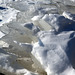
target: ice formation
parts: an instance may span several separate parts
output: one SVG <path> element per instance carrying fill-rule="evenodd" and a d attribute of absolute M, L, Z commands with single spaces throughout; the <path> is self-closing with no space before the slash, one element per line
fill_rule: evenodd
<path fill-rule="evenodd" d="M 75 4 L 75 0 L 0 0 L 0 73 L 2 73 L 6 75 L 75 75 L 75 58 L 74 60 L 75 54 L 75 16 L 75 12 L 74 8 Z M 68 10 L 69 9 L 71 10 Z"/>

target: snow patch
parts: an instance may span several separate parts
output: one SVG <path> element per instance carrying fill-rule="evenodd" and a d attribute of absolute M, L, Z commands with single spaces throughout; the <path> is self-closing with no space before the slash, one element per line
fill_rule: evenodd
<path fill-rule="evenodd" d="M 9 7 L 7 7 L 8 9 L 0 11 L 1 18 L 0 16 L 1 20 L 0 23 L 0 27 L 1 26 L 6 23 L 8 23 L 14 19 L 16 19 L 16 16 L 19 11 Z"/>

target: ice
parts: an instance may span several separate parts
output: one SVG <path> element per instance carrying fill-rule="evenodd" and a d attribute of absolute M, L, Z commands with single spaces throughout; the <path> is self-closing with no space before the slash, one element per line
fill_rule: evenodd
<path fill-rule="evenodd" d="M 52 75 L 58 74 L 56 75 L 61 75 L 62 72 L 66 70 L 64 69 L 68 69 L 66 68 L 70 67 L 71 64 L 70 63 L 68 57 L 69 59 L 68 55 L 67 48 L 66 50 L 67 45 L 70 40 L 70 35 L 74 32 L 69 32 L 65 33 L 65 32 L 58 35 L 55 35 L 52 31 L 50 32 L 42 32 L 39 36 L 40 40 L 38 43 L 34 44 L 32 53 L 37 59 L 41 64 L 42 65 L 44 66 L 45 70 L 47 73 L 47 75 L 54 74 Z M 41 41 L 43 45 L 39 45 L 41 44 L 39 42 Z M 65 74 L 63 75 L 67 75 L 69 74 Z"/>
<path fill-rule="evenodd" d="M 0 70 L 1 74 L 2 72 L 6 75 L 45 75 L 74 75 L 75 73 L 75 49 L 75 26 L 75 1 L 73 0 L 0 0 L 0 40 L 1 38 L 0 43 Z"/>
<path fill-rule="evenodd" d="M 39 27 L 40 27 L 41 30 L 48 30 L 52 29 L 52 28 L 45 20 L 41 19 L 43 17 L 40 15 L 36 16 L 35 16 L 31 19 L 33 23 L 33 24 Z M 48 17 L 47 18 L 48 20 Z"/>
<path fill-rule="evenodd" d="M 32 30 L 33 26 L 33 23 L 27 23 L 23 26 L 26 27 L 31 30 Z"/>
<path fill-rule="evenodd" d="M 8 3 L 14 1 L 19 1 L 17 0 L 0 0 L 0 4 Z"/>
<path fill-rule="evenodd" d="M 8 7 L 9 8 L 1 11 L 0 9 L 0 15 L 1 15 L 0 19 L 1 17 L 0 26 L 3 26 L 1 25 L 5 23 L 9 23 L 9 22 L 13 20 L 11 19 L 16 19 L 16 15 L 19 11 L 12 8 Z"/>
<path fill-rule="evenodd" d="M 40 30 L 44 30 L 44 31 L 40 31 L 38 34 L 38 42 L 36 43 L 34 43 L 32 53 L 35 57 L 41 64 L 47 73 L 47 75 L 67 75 L 70 73 L 73 74 L 74 74 L 75 70 L 73 69 L 75 60 L 73 59 L 72 61 L 72 59 L 74 55 L 72 57 L 72 55 L 74 52 L 74 44 L 73 46 L 74 42 L 75 38 L 74 37 L 75 35 L 75 31 L 74 33 L 75 28 L 74 21 L 74 15 L 73 15 L 69 13 L 65 13 L 65 11 L 63 15 L 55 14 L 48 14 L 50 15 L 46 14 L 45 16 L 41 17 L 38 19 L 38 16 L 37 16 L 31 20 L 35 21 L 37 21 L 33 24 L 38 26 L 42 29 Z M 46 26 L 45 28 L 46 24 L 47 26 L 48 28 L 46 30 Z M 48 26 L 52 27 L 50 29 Z M 52 30 L 50 31 L 46 31 L 47 30 Z M 71 40 L 71 38 L 73 38 L 74 39 Z M 69 71 L 69 73 L 68 72 L 66 71 Z M 71 51 L 72 49 L 72 53 Z"/>
<path fill-rule="evenodd" d="M 39 23 L 42 29 L 43 30 L 47 31 L 48 30 L 52 30 L 53 29 L 52 26 L 51 27 L 48 23 L 41 19 L 40 21 L 39 19 Z"/>
<path fill-rule="evenodd" d="M 9 44 L 1 40 L 0 41 L 0 48 L 9 48 Z"/>
<path fill-rule="evenodd" d="M 56 30 L 56 32 L 69 31 L 75 30 L 75 28 L 74 21 L 64 17 L 67 17 L 65 16 L 64 16 L 56 14 L 50 14 L 42 18 L 43 19 L 49 24 L 51 24 L 49 25 L 53 27 L 52 28 Z M 73 15 L 73 17 L 74 17 L 74 16 Z"/>
<path fill-rule="evenodd" d="M 71 14 L 70 12 L 63 12 L 63 14 L 62 15 L 67 18 L 71 20 L 75 21 L 75 14 Z"/>
<path fill-rule="evenodd" d="M 74 4 L 75 2 L 75 0 L 53 0 L 54 4 L 56 2 L 60 2 L 65 4 L 63 5 L 67 5 L 75 6 Z"/>
<path fill-rule="evenodd" d="M 6 35 L 0 31 L 0 38 L 1 38 Z"/>
<path fill-rule="evenodd" d="M 13 42 L 15 43 L 21 46 L 21 47 L 25 49 L 25 51 L 31 53 L 32 49 L 33 46 L 29 43 L 20 43 L 16 41 Z"/>
<path fill-rule="evenodd" d="M 70 0 L 74 2 L 75 2 L 75 0 Z"/>
<path fill-rule="evenodd" d="M 34 74 L 35 75 L 39 75 L 36 73 L 31 72 L 26 69 L 25 69 L 18 64 L 17 63 L 16 61 L 17 59 L 16 55 L 11 54 L 4 51 L 5 50 L 0 49 L 0 73 L 2 70 L 3 73 L 9 75 L 7 74 L 11 75 L 9 74 L 13 75 L 17 74 L 15 75 L 19 74 L 17 75 L 21 74 L 26 75 L 30 75 Z M 26 60 L 26 59 L 25 58 L 25 60 Z M 29 62 L 28 61 L 28 63 L 29 63 Z"/>

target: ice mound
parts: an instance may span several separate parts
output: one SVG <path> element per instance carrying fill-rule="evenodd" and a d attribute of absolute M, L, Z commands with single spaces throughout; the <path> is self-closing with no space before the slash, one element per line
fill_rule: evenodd
<path fill-rule="evenodd" d="M 56 32 L 69 31 L 75 30 L 75 21 L 71 20 L 69 19 L 71 18 L 65 18 L 66 16 L 64 14 L 64 16 L 57 14 L 48 14 L 50 15 L 46 15 L 41 19 L 45 20 L 49 25 L 50 23 L 50 26 L 54 27 L 52 28 L 56 30 Z"/>
<path fill-rule="evenodd" d="M 41 66 L 42 64 L 44 68 L 47 73 L 47 75 L 57 75 L 55 74 L 60 75 L 69 75 L 67 73 L 61 74 L 62 73 L 69 68 L 73 67 L 71 66 L 73 65 L 69 62 L 74 62 L 75 60 L 70 60 L 71 58 L 69 57 L 72 57 L 72 54 L 75 55 L 72 53 L 71 52 L 71 56 L 69 52 L 70 51 L 72 47 L 75 47 L 73 46 L 75 45 L 71 45 L 72 42 L 74 44 L 74 41 L 69 40 L 72 38 L 74 38 L 75 41 L 74 35 L 75 36 L 74 34 L 71 38 L 71 35 L 75 32 L 72 31 L 68 32 L 64 32 L 60 34 L 56 35 L 55 35 L 54 31 L 49 31 L 51 32 L 47 31 L 49 32 L 42 31 L 44 32 L 40 32 L 39 34 L 39 38 L 40 40 L 36 43 L 34 44 L 32 53 L 41 64 Z M 69 42 L 71 42 L 70 44 L 70 45 L 69 46 Z M 73 50 L 72 52 L 74 52 L 74 48 Z"/>

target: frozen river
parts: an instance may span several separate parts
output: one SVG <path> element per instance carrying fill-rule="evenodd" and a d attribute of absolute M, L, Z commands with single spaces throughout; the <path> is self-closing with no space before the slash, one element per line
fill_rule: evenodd
<path fill-rule="evenodd" d="M 0 3 L 0 73 L 2 73 L 5 75 L 74 75 L 75 73 L 75 58 L 74 60 L 75 54 L 75 15 L 75 1 L 73 0 L 50 0 L 52 1 L 48 0 L 1 0 Z"/>

